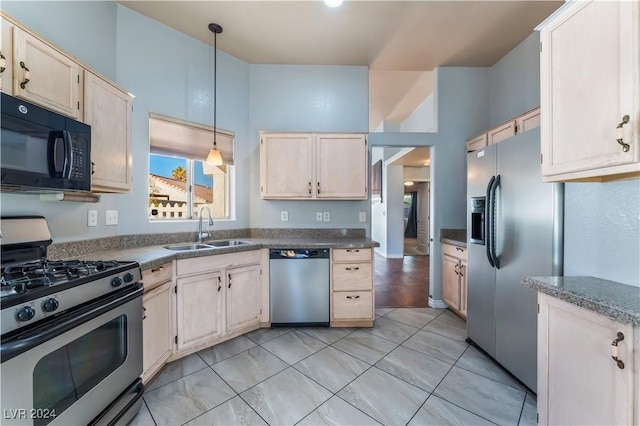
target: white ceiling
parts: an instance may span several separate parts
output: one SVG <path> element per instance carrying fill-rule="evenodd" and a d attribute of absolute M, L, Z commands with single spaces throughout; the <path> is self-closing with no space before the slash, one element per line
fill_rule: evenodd
<path fill-rule="evenodd" d="M 386 1 L 346 0 L 341 7 L 333 9 L 318 0 L 288 1 L 175 1 L 137 1 L 119 0 L 121 4 L 204 42 L 213 44 L 213 36 L 207 25 L 213 21 L 223 26 L 223 33 L 218 36 L 218 48 L 251 64 L 357 65 L 369 67 L 371 71 L 385 71 L 376 77 L 372 72 L 370 86 L 371 99 L 380 101 L 370 105 L 370 114 L 377 125 L 381 120 L 402 121 L 411 107 L 417 106 L 429 93 L 409 94 L 413 90 L 425 86 L 426 78 L 419 72 L 432 71 L 439 66 L 491 66 L 531 33 L 533 29 L 564 2 L 557 1 Z M 400 71 L 409 73 L 392 74 Z"/>

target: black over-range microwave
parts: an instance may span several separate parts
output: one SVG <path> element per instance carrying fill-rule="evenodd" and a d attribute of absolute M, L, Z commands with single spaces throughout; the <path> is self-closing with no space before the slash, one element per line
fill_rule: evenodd
<path fill-rule="evenodd" d="M 87 125 L 6 94 L 1 93 L 0 186 L 3 191 L 16 191 L 37 193 L 71 191 L 91 191 L 91 127 Z"/>

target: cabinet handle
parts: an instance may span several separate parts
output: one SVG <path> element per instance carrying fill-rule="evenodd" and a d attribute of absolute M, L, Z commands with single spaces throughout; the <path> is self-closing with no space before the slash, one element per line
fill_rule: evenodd
<path fill-rule="evenodd" d="M 361 250 L 357 249 L 348 249 L 345 251 L 349 253 L 353 252 L 357 253 Z"/>
<path fill-rule="evenodd" d="M 456 247 L 456 250 L 462 252 L 464 251 L 464 249 L 460 247 Z"/>
<path fill-rule="evenodd" d="M 629 115 L 624 115 L 621 122 L 618 125 L 616 129 L 616 135 L 617 141 L 622 147 L 623 152 L 628 152 L 630 148 L 630 145 L 624 142 L 623 133 L 623 126 L 628 123 L 630 119 Z"/>
<path fill-rule="evenodd" d="M 356 296 L 346 296 L 347 299 L 358 299 L 361 297 L 358 295 Z"/>
<path fill-rule="evenodd" d="M 456 276 L 457 275 L 459 275 L 459 265 L 456 264 L 454 268 Z"/>
<path fill-rule="evenodd" d="M 26 85 L 30 80 L 30 72 L 23 61 L 21 61 L 20 64 L 21 68 L 25 71 L 24 74 L 24 79 L 21 83 L 20 81 L 20 87 L 23 89 L 25 89 Z"/>
<path fill-rule="evenodd" d="M 95 172 L 95 162 L 92 161 L 91 164 L 91 174 L 93 175 Z"/>
<path fill-rule="evenodd" d="M 624 340 L 624 334 L 620 332 L 617 333 L 617 338 L 613 340 L 612 344 L 611 345 L 611 355 L 617 365 L 619 369 L 624 369 L 624 364 L 622 360 L 618 359 L 618 343 L 623 340 Z"/>
<path fill-rule="evenodd" d="M 319 195 L 321 193 L 320 186 L 320 182 L 317 182 L 317 194 Z"/>
<path fill-rule="evenodd" d="M 163 266 L 160 266 L 156 268 L 152 268 L 151 271 L 153 273 L 159 272 L 163 270 Z"/>
<path fill-rule="evenodd" d="M 218 281 L 218 292 L 222 291 L 221 290 L 221 277 L 219 276 L 217 277 Z"/>
<path fill-rule="evenodd" d="M 312 185 L 310 181 L 308 183 L 308 193 L 311 194 L 312 192 Z"/>
<path fill-rule="evenodd" d="M 143 320 L 147 318 L 146 314 L 147 308 L 145 307 L 143 307 L 143 314 L 142 318 Z"/>
<path fill-rule="evenodd" d="M 6 64 L 6 60 L 5 56 L 1 53 L 0 54 L 0 73 L 3 73 L 5 70 Z"/>
<path fill-rule="evenodd" d="M 359 267 L 346 267 L 345 269 L 348 271 L 358 271 L 359 269 Z"/>
<path fill-rule="evenodd" d="M 228 288 L 231 288 L 232 283 L 232 279 L 230 274 L 228 274 Z"/>

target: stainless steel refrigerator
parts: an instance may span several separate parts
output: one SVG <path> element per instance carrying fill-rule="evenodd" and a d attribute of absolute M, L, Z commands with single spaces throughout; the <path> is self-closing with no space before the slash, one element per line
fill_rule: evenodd
<path fill-rule="evenodd" d="M 562 275 L 563 202 L 564 188 L 562 184 L 542 182 L 540 162 L 540 128 L 526 132 L 468 155 L 467 186 L 468 199 L 467 208 L 468 249 L 467 330 L 469 341 L 482 349 L 532 390 L 536 392 L 537 336 L 537 293 L 520 285 L 524 276 Z"/>

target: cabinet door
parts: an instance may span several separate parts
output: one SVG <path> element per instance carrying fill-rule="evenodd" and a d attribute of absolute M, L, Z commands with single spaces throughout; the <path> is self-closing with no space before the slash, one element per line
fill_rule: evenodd
<path fill-rule="evenodd" d="M 486 147 L 487 145 L 487 133 L 478 136 L 474 138 L 467 141 L 467 152 L 473 152 L 478 151 Z"/>
<path fill-rule="evenodd" d="M 14 27 L 13 91 L 14 95 L 78 120 L 82 119 L 80 108 L 80 90 L 81 68 L 75 61 L 19 28 Z"/>
<path fill-rule="evenodd" d="M 495 144 L 503 140 L 510 138 L 516 134 L 516 124 L 515 120 L 503 124 L 497 127 L 490 130 L 487 134 L 488 139 L 487 144 L 490 145 Z"/>
<path fill-rule="evenodd" d="M 459 267 L 460 293 L 460 307 L 459 311 L 466 319 L 467 313 L 467 262 L 461 259 Z"/>
<path fill-rule="evenodd" d="M 458 268 L 459 260 L 455 258 L 445 255 L 443 258 L 443 300 L 455 310 L 460 310 L 460 292 Z"/>
<path fill-rule="evenodd" d="M 311 134 L 266 134 L 261 136 L 260 147 L 260 154 L 261 198 L 311 198 L 315 183 L 313 178 L 314 172 L 312 160 L 313 156 L 313 138 Z"/>
<path fill-rule="evenodd" d="M 364 135 L 345 135 L 316 135 L 316 155 L 317 179 L 315 183 L 315 194 L 317 198 L 363 199 L 367 199 L 367 154 L 366 139 Z"/>
<path fill-rule="evenodd" d="M 540 106 L 527 112 L 517 117 L 516 118 L 516 126 L 515 128 L 516 134 L 520 134 L 530 130 L 534 128 L 540 127 Z"/>
<path fill-rule="evenodd" d="M 638 76 L 640 72 L 640 48 L 638 43 L 640 4 L 636 1 L 572 1 L 541 30 L 541 144 L 543 157 L 542 170 L 544 176 L 563 175 L 549 180 L 557 180 L 592 177 L 639 170 L 638 122 L 639 116 Z M 626 114 L 630 116 L 630 122 L 622 127 L 623 140 L 631 146 L 626 153 L 617 141 L 616 128 Z M 621 168 L 611 167 L 627 165 Z"/>
<path fill-rule="evenodd" d="M 12 95 L 13 59 L 13 24 L 12 24 L 3 18 L 0 18 L 1 31 L 0 32 L 0 60 L 2 69 L 0 69 L 0 90 L 5 93 Z"/>
<path fill-rule="evenodd" d="M 93 170 L 92 179 L 92 190 L 104 192 L 128 192 L 131 188 L 131 174 L 132 160 L 130 130 L 130 109 L 131 96 L 99 77 L 89 72 L 85 72 L 85 95 L 84 99 L 85 109 L 85 122 L 91 126 L 92 140 L 91 154 Z"/>
<path fill-rule="evenodd" d="M 186 278 L 177 279 L 177 305 L 178 351 L 218 337 L 223 333 L 222 314 L 224 293 L 221 272 L 218 271 Z"/>
<path fill-rule="evenodd" d="M 143 295 L 143 380 L 146 382 L 161 368 L 172 353 L 175 333 L 173 320 L 174 316 L 174 286 L 172 280 Z"/>
<path fill-rule="evenodd" d="M 632 326 L 616 322 L 605 317 L 543 294 L 539 294 L 538 335 L 538 408 L 540 424 L 557 424 L 604 425 L 633 424 L 633 382 L 635 366 L 633 356 L 634 335 Z M 618 357 L 627 365 L 621 370 L 612 358 L 611 344 L 619 332 L 624 333 L 624 340 L 618 343 Z"/>
<path fill-rule="evenodd" d="M 227 275 L 227 301 L 226 305 L 227 331 L 230 332 L 260 322 L 262 286 L 261 285 L 261 270 L 260 265 L 251 265 L 251 266 L 229 269 L 226 271 Z"/>

